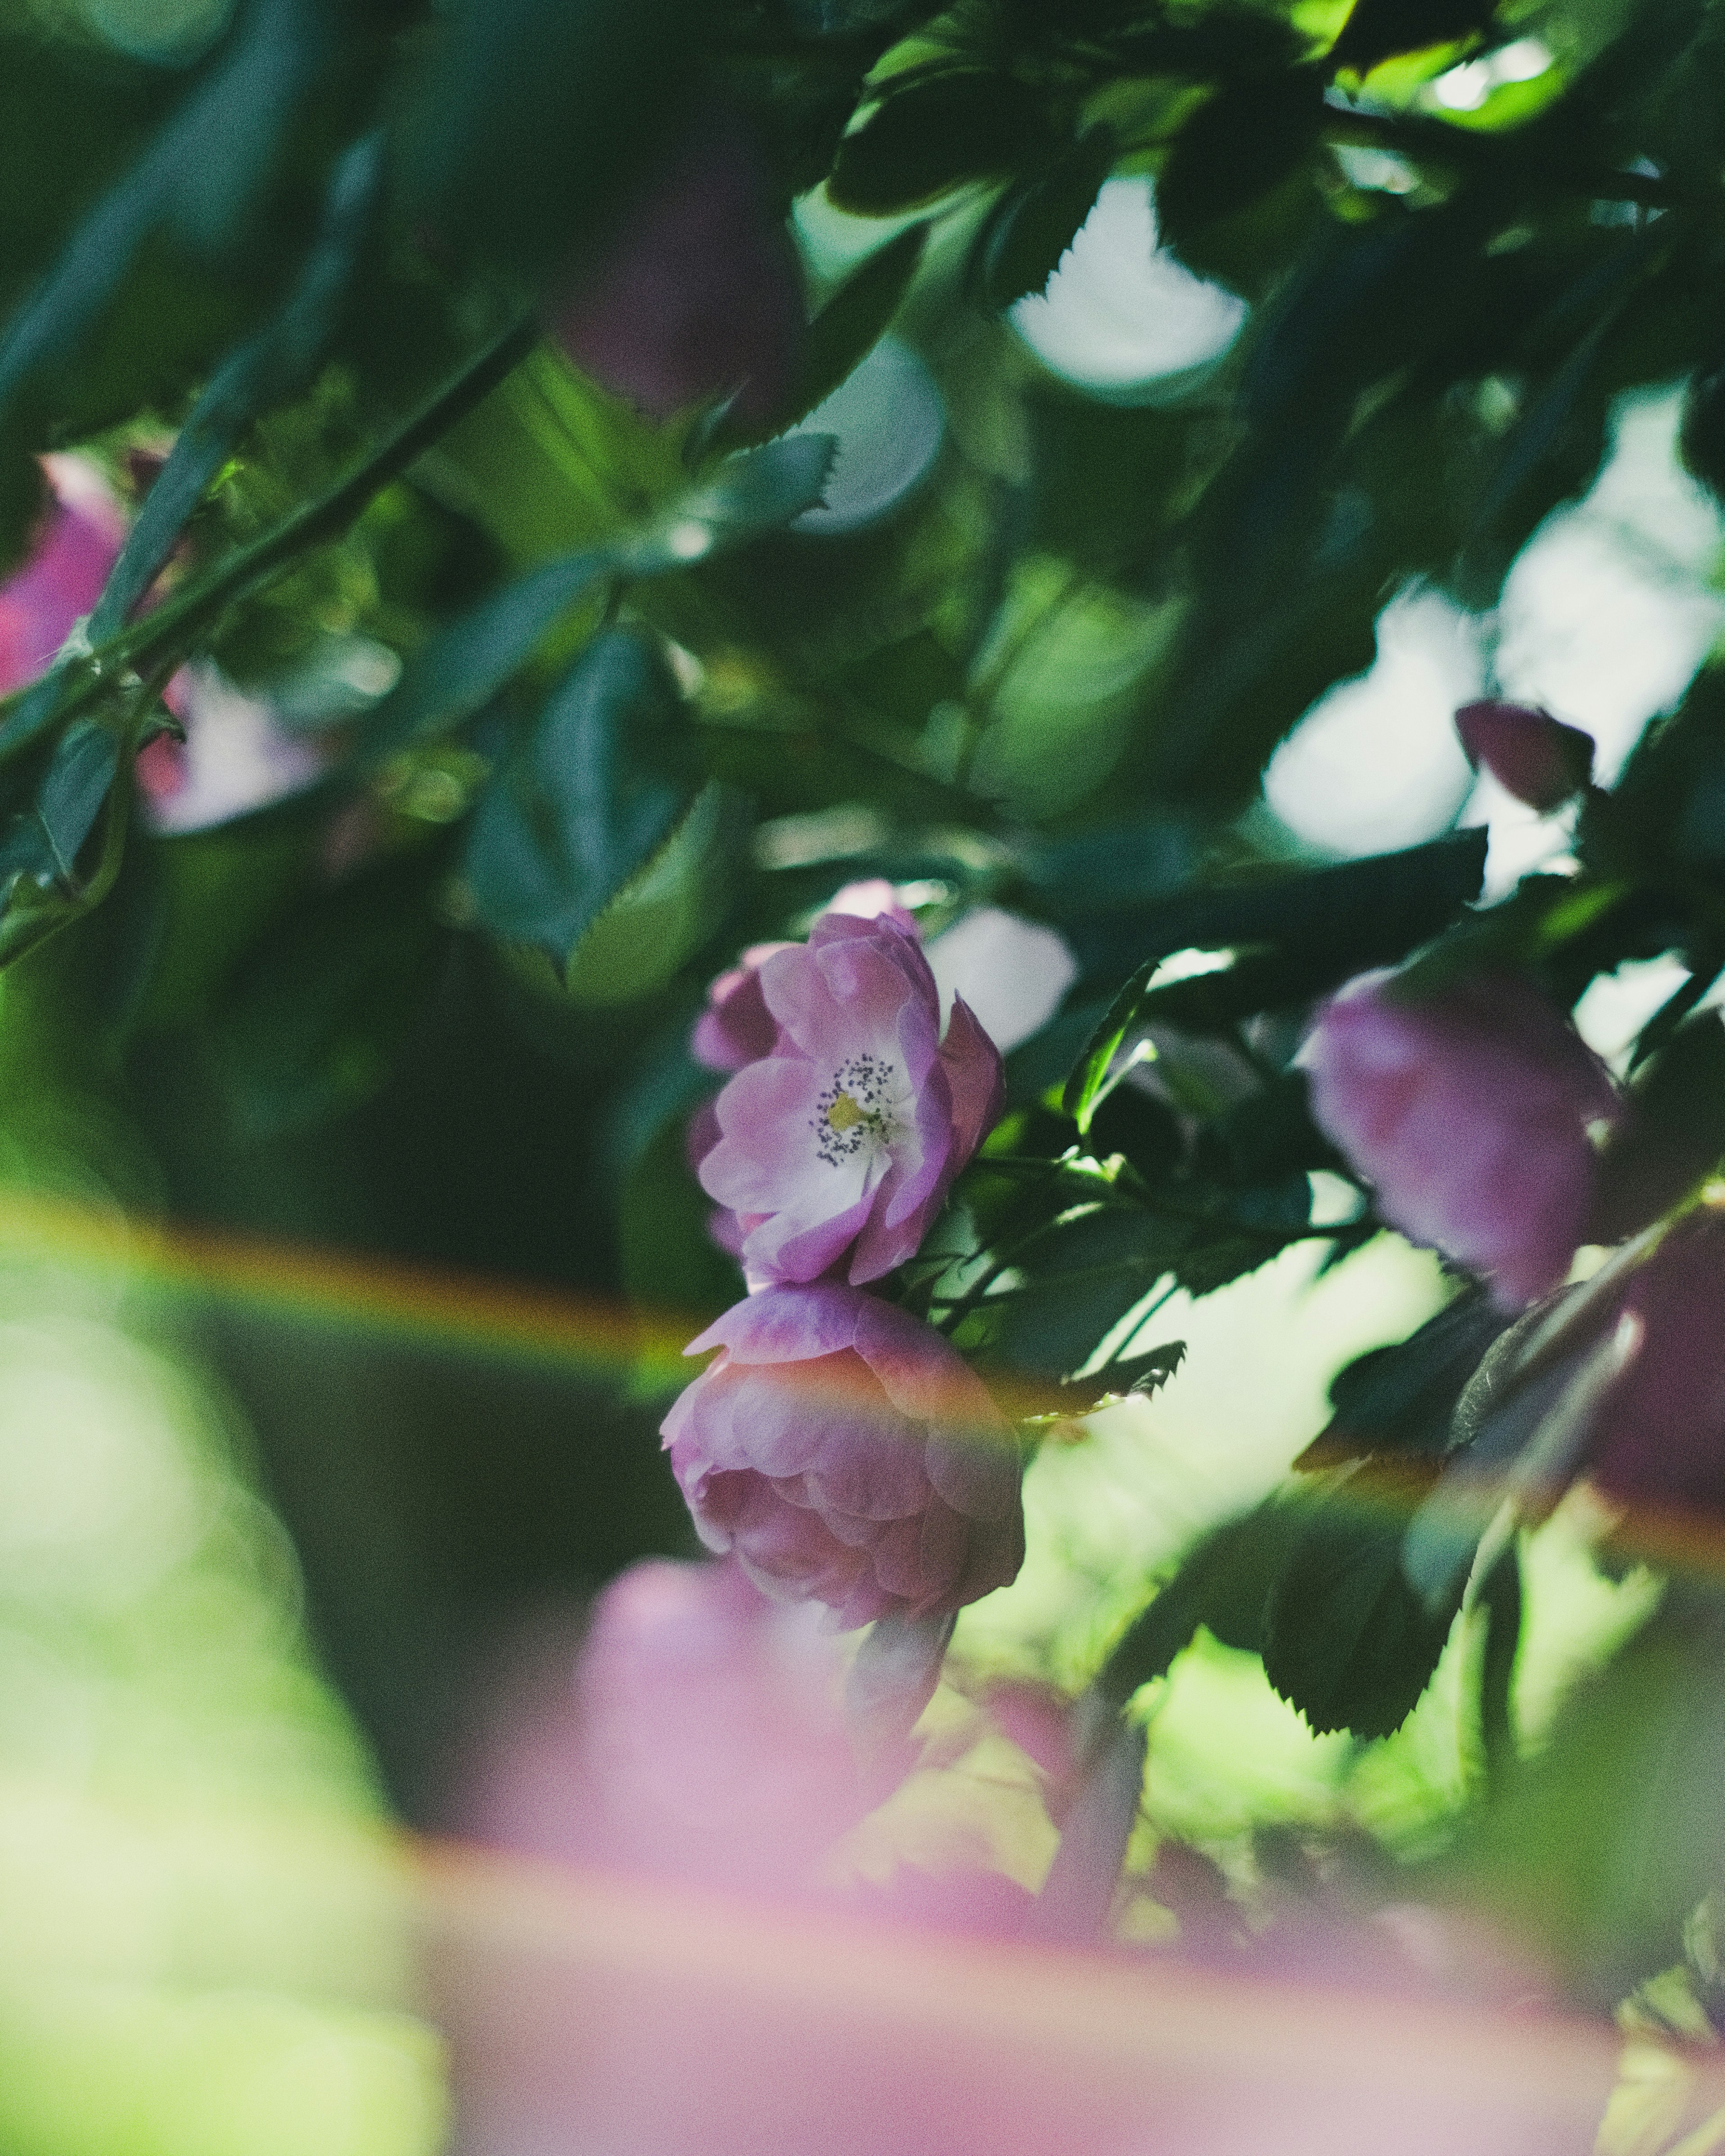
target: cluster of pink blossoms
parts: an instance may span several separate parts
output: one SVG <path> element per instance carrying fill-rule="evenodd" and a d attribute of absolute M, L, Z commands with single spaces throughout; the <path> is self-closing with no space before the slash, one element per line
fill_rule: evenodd
<path fill-rule="evenodd" d="M 740 1254 L 751 1294 L 691 1342 L 689 1353 L 721 1352 L 675 1403 L 663 1430 L 675 1473 L 705 1543 L 734 1557 L 763 1592 L 824 1602 L 847 1627 L 886 1619 L 928 1627 L 1015 1577 L 1024 1552 L 1018 1453 L 987 1390 L 939 1332 L 865 1287 L 914 1255 L 956 1177 L 1001 1110 L 999 1053 L 960 997 L 942 1031 L 940 998 L 914 923 L 884 888 L 846 901 L 882 907 L 872 915 L 829 910 L 801 943 L 761 947 L 715 983 L 694 1045 L 702 1061 L 733 1075 L 691 1134 L 702 1186 L 721 1204 L 720 1238 Z"/>

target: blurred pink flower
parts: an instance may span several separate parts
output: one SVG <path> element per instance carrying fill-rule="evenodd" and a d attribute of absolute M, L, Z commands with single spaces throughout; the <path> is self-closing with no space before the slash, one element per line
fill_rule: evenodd
<path fill-rule="evenodd" d="M 822 1859 L 878 1799 L 857 1768 L 842 1703 L 843 1650 L 812 1609 L 788 1607 L 763 1597 L 734 1563 L 650 1562 L 633 1565 L 597 1596 L 578 1657 L 554 1661 L 552 1681 L 511 1701 L 467 1779 L 459 1809 L 463 1828 L 487 1841 L 550 1857 L 780 1897 L 812 1889 Z"/>
<path fill-rule="evenodd" d="M 35 680 L 53 662 L 76 625 L 95 607 L 123 544 L 127 524 L 122 506 L 95 468 L 80 457 L 57 454 L 41 459 L 54 496 L 37 532 L 29 559 L 0 588 L 0 694 L 8 694 Z"/>
<path fill-rule="evenodd" d="M 701 1184 L 721 1204 L 753 1220 L 742 1237 L 742 1255 L 750 1286 L 814 1281 L 849 1256 L 853 1284 L 879 1277 L 914 1254 L 953 1180 L 1000 1111 L 1002 1085 L 999 1055 L 962 998 L 955 998 L 942 1042 L 939 995 L 912 924 L 895 909 L 872 920 L 829 911 L 814 924 L 807 943 L 771 954 L 756 969 L 762 1002 L 778 1033 L 773 1051 L 742 1066 L 717 1097 L 719 1141 L 700 1163 Z"/>
<path fill-rule="evenodd" d="M 184 728 L 184 742 L 161 734 L 140 752 L 136 769 L 146 822 L 157 832 L 174 834 L 206 829 L 305 790 L 325 774 L 329 751 L 318 739 L 286 732 L 267 701 L 239 690 L 206 659 L 181 667 L 168 685 L 163 699 Z"/>
<path fill-rule="evenodd" d="M 1543 814 L 1556 809 L 1587 784 L 1591 774 L 1594 746 L 1592 737 L 1581 730 L 1563 725 L 1540 709 L 1494 701 L 1479 701 L 1463 706 L 1455 714 L 1455 725 L 1471 764 L 1487 770 L 1510 794 Z"/>
<path fill-rule="evenodd" d="M 1019 1458 L 986 1388 L 939 1334 L 905 1312 L 850 1287 L 775 1287 L 742 1301 L 691 1342 L 687 1352 L 725 1351 L 679 1396 L 662 1428 L 673 1469 L 702 1539 L 715 1552 L 734 1553 L 749 1578 L 769 1594 L 824 1601 L 847 1627 L 886 1617 L 921 1619 L 952 1612 L 1015 1578 L 1024 1553 Z"/>
<path fill-rule="evenodd" d="M 1414 1240 L 1491 1277 L 1500 1305 L 1518 1308 L 1561 1282 L 1584 1229 L 1595 1173 L 1589 1124 L 1616 1120 L 1623 1107 L 1604 1068 L 1582 1042 L 1565 1016 L 1528 981 L 1478 975 L 1420 1002 L 1399 1000 L 1389 988 L 1394 976 L 1381 970 L 1359 976 L 1323 1006 L 1297 1060 L 1309 1071 L 1312 1114 L 1319 1127 L 1374 1186 L 1382 1217 Z"/>
<path fill-rule="evenodd" d="M 747 419 L 765 420 L 782 403 L 795 377 L 806 326 L 798 260 L 756 147 L 741 125 L 716 114 L 690 137 L 682 156 L 635 204 L 604 257 L 552 311 L 552 336 L 574 362 L 604 386 L 662 419 L 718 394 L 736 391 L 737 411 Z"/>
<path fill-rule="evenodd" d="M 1617 1312 L 1619 1326 L 1636 1328 L 1625 1341 L 1625 1364 L 1600 1403 L 1589 1449 L 1589 1476 L 1608 1495 L 1629 1502 L 1662 1508 L 1725 1512 L 1725 1212 L 1706 1204 L 1674 1224 L 1631 1276 Z"/>

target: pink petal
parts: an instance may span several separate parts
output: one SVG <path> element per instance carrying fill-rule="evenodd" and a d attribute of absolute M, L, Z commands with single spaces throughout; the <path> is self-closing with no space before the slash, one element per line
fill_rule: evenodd
<path fill-rule="evenodd" d="M 685 1353 L 691 1355 L 723 1346 L 735 1361 L 750 1365 L 793 1362 L 839 1353 L 855 1345 L 858 1312 L 865 1298 L 838 1285 L 773 1288 L 734 1305 L 690 1343 Z"/>
<path fill-rule="evenodd" d="M 722 1137 L 700 1164 L 699 1178 L 710 1196 L 740 1211 L 772 1212 L 795 1201 L 806 1188 L 818 1201 L 839 1172 L 819 1158 L 807 1135 L 816 1114 L 823 1081 L 814 1067 L 798 1056 L 774 1055 L 748 1065 L 729 1081 L 714 1104 Z"/>
<path fill-rule="evenodd" d="M 1004 1072 L 999 1052 L 965 1001 L 955 993 L 944 1040 L 940 1053 L 951 1093 L 953 1152 L 956 1165 L 962 1168 L 1001 1115 L 1004 1103 Z"/>

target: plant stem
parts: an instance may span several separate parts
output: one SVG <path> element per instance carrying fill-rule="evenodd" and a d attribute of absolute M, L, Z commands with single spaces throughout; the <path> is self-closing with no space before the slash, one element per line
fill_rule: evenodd
<path fill-rule="evenodd" d="M 229 606 L 256 593 L 307 552 L 340 538 L 382 490 L 406 471 L 420 454 L 484 399 L 530 351 L 539 333 L 535 318 L 520 320 L 465 364 L 412 415 L 323 495 L 305 505 L 145 617 L 0 707 L 0 763 L 17 758 L 50 732 L 104 700 L 119 675 L 145 670 L 179 652 Z"/>

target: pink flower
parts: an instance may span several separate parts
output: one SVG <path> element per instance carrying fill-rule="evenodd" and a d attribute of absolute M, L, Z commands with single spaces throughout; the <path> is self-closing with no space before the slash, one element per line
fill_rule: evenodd
<path fill-rule="evenodd" d="M 790 1608 L 763 1597 L 733 1563 L 643 1562 L 624 1572 L 596 1598 L 578 1656 L 554 1637 L 538 1656 L 513 1656 L 461 1783 L 458 1815 L 464 1829 L 490 1842 L 553 1858 L 781 1897 L 811 1892 L 829 1852 L 879 1799 L 857 1765 L 843 1703 L 844 1650 L 809 1608 Z"/>
<path fill-rule="evenodd" d="M 759 979 L 759 968 L 769 957 L 798 947 L 782 940 L 746 947 L 737 966 L 716 976 L 708 989 L 708 1008 L 695 1024 L 691 1049 L 695 1060 L 710 1070 L 728 1073 L 773 1052 L 780 1041 L 779 1028 L 767 1009 Z M 907 931 L 916 933 L 914 917 L 899 904 L 896 888 L 885 879 L 867 879 L 847 884 L 834 895 L 824 911 L 870 920 L 888 916 Z"/>
<path fill-rule="evenodd" d="M 1382 1217 L 1413 1239 L 1491 1277 L 1501 1305 L 1516 1308 L 1552 1290 L 1562 1281 L 1586 1224 L 1595 1169 L 1589 1125 L 1617 1119 L 1622 1106 L 1606 1072 L 1560 1011 L 1528 982 L 1502 976 L 1476 977 L 1421 1002 L 1399 1001 L 1389 989 L 1392 974 L 1384 970 L 1358 976 L 1324 1006 L 1297 1059 L 1309 1071 L 1312 1113 L 1320 1127 L 1374 1186 Z"/>
<path fill-rule="evenodd" d="M 551 333 L 572 359 L 600 382 L 655 418 L 665 418 L 716 394 L 737 391 L 737 408 L 746 418 L 767 419 L 783 401 L 796 373 L 805 326 L 798 262 L 753 144 L 735 121 L 719 115 L 691 139 L 683 156 L 635 205 L 605 257 L 553 313 Z"/>
<path fill-rule="evenodd" d="M 74 455 L 55 454 L 42 459 L 54 495 L 27 562 L 0 587 L 0 695 L 8 694 L 36 680 L 54 660 L 76 625 L 95 607 L 124 542 L 126 517 L 118 501 L 93 465 Z"/>
<path fill-rule="evenodd" d="M 962 998 L 954 998 L 944 1042 L 941 1038 L 939 993 L 909 917 L 887 911 L 872 921 L 829 911 L 814 924 L 806 946 L 792 946 L 767 957 L 756 970 L 762 1005 L 778 1031 L 773 1051 L 743 1065 L 717 1097 L 718 1142 L 700 1163 L 700 1180 L 711 1196 L 751 1221 L 742 1238 L 742 1256 L 751 1285 L 816 1280 L 850 1255 L 849 1277 L 856 1285 L 880 1276 L 915 1254 L 952 1183 L 1000 1111 L 1002 1085 L 999 1055 Z"/>
<path fill-rule="evenodd" d="M 193 660 L 180 670 L 168 684 L 163 699 L 184 728 L 184 742 L 160 734 L 140 752 L 136 767 L 146 822 L 157 832 L 175 834 L 208 829 L 305 790 L 323 777 L 330 762 L 327 748 L 318 740 L 287 732 L 279 723 L 270 702 L 236 688 L 209 660 Z"/>
<path fill-rule="evenodd" d="M 1602 1402 L 1589 1449 L 1589 1478 L 1614 1497 L 1645 1504 L 1725 1512 L 1725 1213 L 1705 1205 L 1675 1224 L 1632 1276 L 1620 1307 L 1619 1323 L 1635 1326 L 1625 1366 Z"/>
<path fill-rule="evenodd" d="M 1024 1553 L 1018 1454 L 985 1387 L 938 1333 L 896 1306 L 840 1285 L 773 1288 L 742 1301 L 691 1342 L 687 1352 L 725 1351 L 680 1395 L 662 1427 L 674 1471 L 704 1543 L 716 1553 L 734 1553 L 747 1575 L 768 1594 L 824 1601 L 848 1627 L 886 1617 L 919 1619 L 953 1611 L 1015 1578 Z"/>
<path fill-rule="evenodd" d="M 1476 769 L 1485 767 L 1512 796 L 1543 814 L 1556 809 L 1587 784 L 1591 776 L 1594 745 L 1590 735 L 1560 722 L 1542 710 L 1497 701 L 1481 701 L 1465 705 L 1455 713 L 1455 723 L 1466 756 Z"/>

